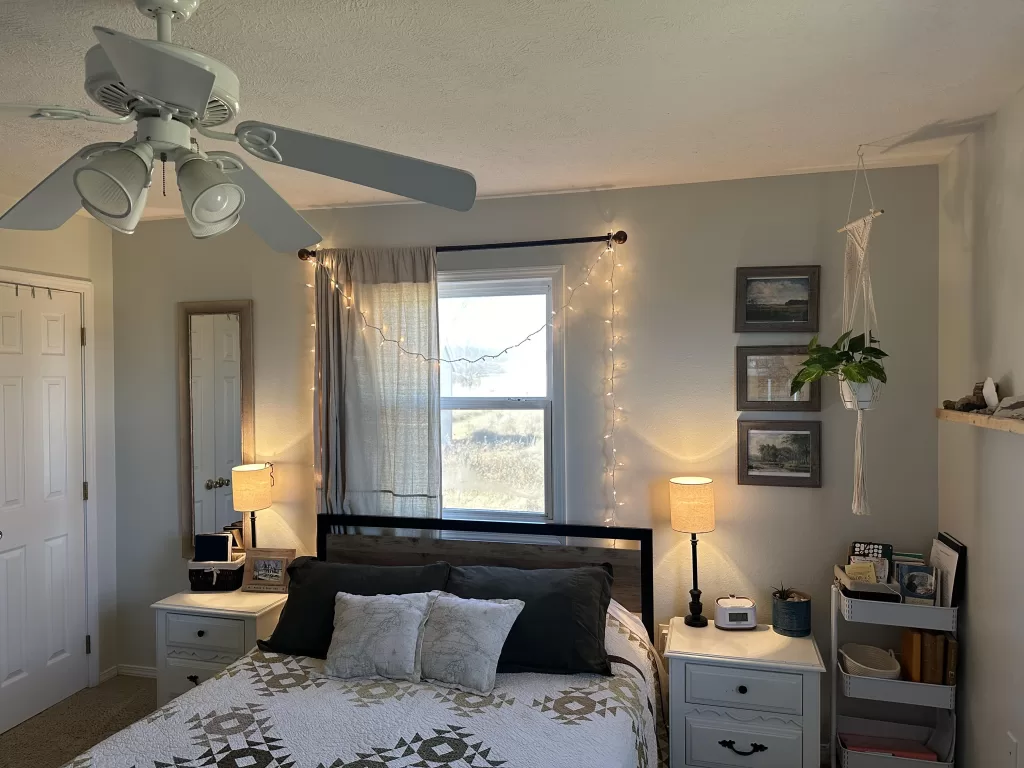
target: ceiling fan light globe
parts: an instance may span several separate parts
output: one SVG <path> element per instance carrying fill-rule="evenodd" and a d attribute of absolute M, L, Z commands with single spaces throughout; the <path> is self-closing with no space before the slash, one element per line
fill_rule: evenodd
<path fill-rule="evenodd" d="M 215 163 L 193 154 L 178 164 L 177 170 L 178 184 L 186 217 L 199 226 L 213 226 L 236 218 L 244 202 L 244 191 L 227 176 Z"/>
<path fill-rule="evenodd" d="M 214 224 L 237 215 L 241 208 L 244 200 L 244 194 L 240 187 L 229 183 L 216 185 L 202 193 L 197 197 L 192 209 L 193 217 L 198 221 L 205 224 Z"/>
<path fill-rule="evenodd" d="M 219 222 L 210 224 L 197 221 L 192 215 L 187 208 L 184 215 L 194 239 L 207 239 L 225 233 L 237 225 L 240 220 L 239 214 L 236 214 Z"/>
<path fill-rule="evenodd" d="M 125 234 L 133 234 L 141 218 L 148 195 L 149 187 L 145 187 L 142 192 L 133 209 L 132 213 L 122 218 L 115 218 L 106 216 L 96 209 L 86 200 L 82 199 L 82 206 L 89 214 L 115 231 Z"/>
<path fill-rule="evenodd" d="M 153 159 L 152 150 L 148 144 L 142 143 L 137 145 L 123 146 L 97 155 L 74 173 L 73 182 L 82 200 L 88 203 L 92 209 L 111 219 L 122 219 L 130 216 L 140 205 L 140 199 L 149 183 Z"/>

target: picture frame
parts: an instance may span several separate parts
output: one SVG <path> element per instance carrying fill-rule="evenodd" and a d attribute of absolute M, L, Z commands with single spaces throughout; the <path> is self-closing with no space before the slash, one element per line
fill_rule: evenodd
<path fill-rule="evenodd" d="M 289 578 L 287 568 L 296 555 L 296 549 L 284 549 L 255 548 L 246 550 L 246 559 L 241 590 L 248 592 L 275 592 L 284 593 L 288 591 Z"/>
<path fill-rule="evenodd" d="M 820 265 L 764 267 L 737 267 L 735 293 L 735 332 L 798 332 L 817 333 L 819 326 L 820 302 Z"/>
<path fill-rule="evenodd" d="M 801 363 L 807 356 L 807 348 L 801 345 L 767 345 L 763 346 L 737 346 L 736 351 L 736 410 L 745 411 L 815 412 L 821 410 L 821 383 L 817 381 L 805 385 L 797 396 L 790 395 L 791 382 Z"/>
<path fill-rule="evenodd" d="M 766 421 L 741 419 L 737 422 L 738 438 L 738 485 L 821 488 L 821 421 Z"/>

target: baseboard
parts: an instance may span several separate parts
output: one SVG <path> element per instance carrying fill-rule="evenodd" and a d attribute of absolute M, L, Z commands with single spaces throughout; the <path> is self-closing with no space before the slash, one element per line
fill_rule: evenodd
<path fill-rule="evenodd" d="M 117 665 L 114 665 L 105 670 L 101 671 L 98 682 L 101 684 L 115 677 L 118 673 L 118 669 Z"/>
<path fill-rule="evenodd" d="M 157 672 L 156 667 L 121 664 L 117 666 L 117 674 L 127 676 L 147 678 L 156 678 Z"/>

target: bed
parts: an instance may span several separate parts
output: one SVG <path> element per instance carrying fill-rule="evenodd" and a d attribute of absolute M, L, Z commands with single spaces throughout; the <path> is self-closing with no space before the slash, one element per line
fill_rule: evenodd
<path fill-rule="evenodd" d="M 526 524 L 340 517 L 318 515 L 318 558 L 360 560 L 381 564 L 404 564 L 441 558 L 490 565 L 516 563 L 518 568 L 614 561 L 616 580 L 604 635 L 613 675 L 498 674 L 494 690 L 485 696 L 427 682 L 415 683 L 378 678 L 339 680 L 321 675 L 322 660 L 254 650 L 213 678 L 68 763 L 74 768 L 199 768 L 486 768 L 497 766 L 532 768 L 656 768 L 667 763 L 662 670 L 651 641 L 650 530 L 579 526 L 537 526 Z M 483 530 L 508 536 L 611 538 L 639 541 L 640 549 L 445 540 L 439 537 L 375 536 L 341 534 L 341 524 L 361 529 L 407 528 L 462 532 Z"/>

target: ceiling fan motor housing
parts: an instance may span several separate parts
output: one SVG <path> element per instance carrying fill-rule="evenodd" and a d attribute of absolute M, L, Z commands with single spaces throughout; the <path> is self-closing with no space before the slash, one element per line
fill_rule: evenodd
<path fill-rule="evenodd" d="M 178 45 L 152 40 L 138 41 L 191 63 L 196 64 L 213 73 L 216 79 L 206 110 L 200 121 L 203 126 L 210 127 L 221 125 L 233 119 L 239 112 L 239 80 L 233 71 L 222 63 L 206 55 Z M 95 102 L 116 115 L 125 116 L 135 108 L 143 114 L 147 114 L 147 108 L 140 105 L 136 96 L 127 90 L 101 46 L 97 45 L 89 49 L 85 58 L 85 92 Z M 149 113 L 156 114 L 156 109 L 148 108 Z"/>

